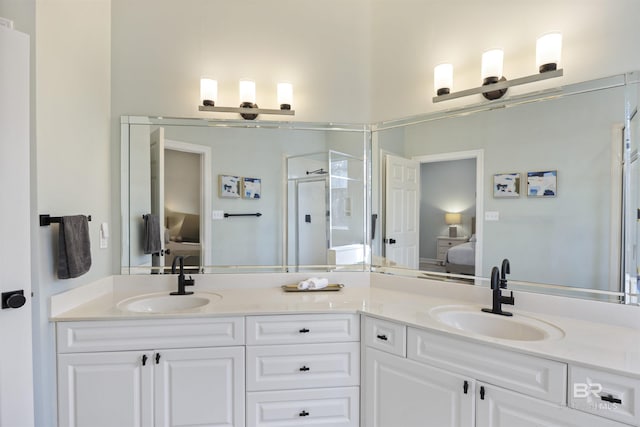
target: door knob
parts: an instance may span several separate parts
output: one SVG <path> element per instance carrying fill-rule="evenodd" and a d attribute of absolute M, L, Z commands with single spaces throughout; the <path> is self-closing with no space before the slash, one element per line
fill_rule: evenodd
<path fill-rule="evenodd" d="M 26 299 L 24 295 L 24 290 L 18 290 L 16 291 L 6 292 L 2 293 L 2 309 L 6 309 L 13 308 L 13 309 L 22 307 L 26 303 Z"/>

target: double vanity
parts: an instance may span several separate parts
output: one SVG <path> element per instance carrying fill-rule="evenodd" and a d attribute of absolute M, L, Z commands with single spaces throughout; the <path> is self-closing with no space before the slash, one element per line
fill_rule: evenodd
<path fill-rule="evenodd" d="M 480 287 L 370 273 L 329 273 L 328 280 L 346 284 L 339 292 L 284 292 L 279 286 L 303 278 L 285 274 L 256 279 L 257 275 L 198 276 L 193 295 L 168 296 L 175 288 L 176 276 L 114 276 L 52 297 L 52 321 L 56 323 L 59 426 L 188 426 L 330 426 L 334 427 L 493 426 L 640 426 L 640 330 L 621 326 L 628 319 L 603 323 L 613 305 L 517 292 L 508 317 L 480 311 L 491 306 L 491 291 Z M 623 316 L 635 317 L 632 307 L 614 307 Z"/>

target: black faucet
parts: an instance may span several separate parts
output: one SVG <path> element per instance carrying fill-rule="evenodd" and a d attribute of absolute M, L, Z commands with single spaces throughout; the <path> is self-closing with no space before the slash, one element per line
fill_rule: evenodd
<path fill-rule="evenodd" d="M 513 291 L 508 297 L 502 295 L 500 273 L 499 268 L 494 266 L 492 269 L 491 276 L 492 302 L 492 308 L 483 308 L 481 311 L 506 316 L 512 316 L 512 313 L 503 311 L 501 306 L 503 304 L 514 305 Z M 508 274 L 508 260 L 507 263 L 507 271 L 504 272 Z M 506 279 L 505 281 L 505 288 L 506 286 Z M 503 265 L 504 267 L 504 260 Z"/>
<path fill-rule="evenodd" d="M 171 292 L 170 295 L 190 295 L 195 292 L 188 291 L 190 292 L 185 291 L 185 286 L 192 286 L 195 284 L 195 280 L 190 276 L 189 279 L 186 279 L 184 273 L 184 256 L 177 256 L 173 259 L 172 266 L 172 274 L 176 274 L 176 263 L 179 259 L 178 292 Z"/>
<path fill-rule="evenodd" d="M 510 264 L 509 260 L 505 258 L 506 259 L 503 259 L 501 268 L 500 273 L 500 288 L 506 289 L 507 285 L 507 283 L 506 274 L 510 274 Z"/>

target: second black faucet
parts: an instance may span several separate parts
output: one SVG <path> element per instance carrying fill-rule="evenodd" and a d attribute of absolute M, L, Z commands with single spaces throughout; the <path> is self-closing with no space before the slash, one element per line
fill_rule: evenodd
<path fill-rule="evenodd" d="M 500 270 L 495 265 L 492 269 L 491 274 L 492 304 L 492 308 L 483 308 L 482 311 L 495 314 L 507 316 L 511 316 L 514 314 L 502 310 L 502 304 L 514 305 L 514 301 L 513 292 L 510 293 L 510 296 L 503 296 L 501 289 L 505 289 L 507 285 L 506 274 L 510 274 L 510 265 L 508 259 L 504 259 L 502 263 L 502 270 Z"/>
<path fill-rule="evenodd" d="M 189 279 L 186 279 L 184 273 L 184 256 L 177 256 L 173 259 L 172 266 L 172 274 L 176 274 L 176 262 L 179 261 L 178 292 L 171 292 L 170 295 L 190 295 L 194 293 L 190 291 L 185 291 L 185 286 L 192 286 L 195 284 L 195 280 L 190 276 Z"/>

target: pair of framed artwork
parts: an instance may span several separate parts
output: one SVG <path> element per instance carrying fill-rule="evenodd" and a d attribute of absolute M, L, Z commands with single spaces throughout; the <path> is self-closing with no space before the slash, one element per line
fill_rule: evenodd
<path fill-rule="evenodd" d="M 550 170 L 548 171 L 526 172 L 527 184 L 527 196 L 532 197 L 540 197 L 545 198 L 557 196 L 557 170 Z M 521 178 L 520 173 L 503 173 L 501 174 L 495 174 L 493 178 L 493 194 L 495 198 L 512 198 L 520 196 Z"/>
<path fill-rule="evenodd" d="M 242 198 L 255 200 L 261 198 L 261 178 L 255 178 L 241 177 L 229 175 L 219 175 L 219 196 L 222 198 Z"/>

